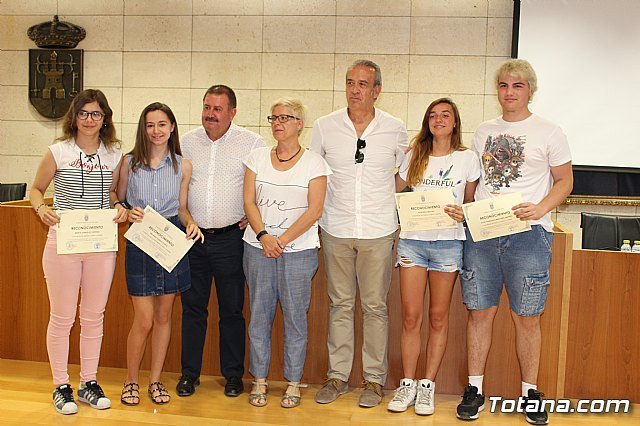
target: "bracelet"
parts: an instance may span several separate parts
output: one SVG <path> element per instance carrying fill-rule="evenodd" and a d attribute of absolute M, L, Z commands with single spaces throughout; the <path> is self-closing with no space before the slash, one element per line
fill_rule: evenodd
<path fill-rule="evenodd" d="M 38 214 L 39 214 L 39 210 L 42 206 L 46 206 L 46 204 L 47 203 L 43 202 L 41 203 L 35 208 L 35 212 Z"/>
<path fill-rule="evenodd" d="M 256 238 L 259 242 L 260 240 L 260 238 L 263 237 L 263 236 L 268 234 L 269 233 L 265 230 L 260 231 L 256 236 Z"/>
<path fill-rule="evenodd" d="M 128 205 L 125 202 L 121 201 L 116 201 L 114 204 L 114 209 L 117 205 L 121 205 L 123 208 L 128 209 L 129 209 Z"/>

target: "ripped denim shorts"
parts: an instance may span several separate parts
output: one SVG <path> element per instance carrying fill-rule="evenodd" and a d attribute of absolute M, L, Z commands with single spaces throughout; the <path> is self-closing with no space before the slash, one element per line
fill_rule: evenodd
<path fill-rule="evenodd" d="M 406 267 L 417 266 L 430 270 L 442 272 L 454 272 L 460 270 L 462 266 L 462 261 L 463 241 L 459 240 L 445 240 L 429 241 L 409 239 L 400 239 L 398 245 L 396 266 Z"/>

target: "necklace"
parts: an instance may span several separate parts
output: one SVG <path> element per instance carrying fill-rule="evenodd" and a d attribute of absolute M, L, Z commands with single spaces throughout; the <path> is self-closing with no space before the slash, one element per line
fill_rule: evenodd
<path fill-rule="evenodd" d="M 295 157 L 300 153 L 302 147 L 300 145 L 297 151 L 294 155 L 287 159 L 281 159 L 278 154 L 277 149 L 277 147 L 275 148 L 274 149 L 277 160 L 282 163 L 283 162 L 287 162 L 291 160 Z"/>

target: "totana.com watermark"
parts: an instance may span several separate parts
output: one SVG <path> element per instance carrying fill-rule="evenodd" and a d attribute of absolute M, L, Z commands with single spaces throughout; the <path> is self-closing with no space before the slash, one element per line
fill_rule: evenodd
<path fill-rule="evenodd" d="M 526 412 L 535 412 L 543 409 L 550 413 L 628 413 L 631 405 L 630 400 L 608 399 L 596 399 L 592 400 L 582 399 L 576 401 L 575 405 L 568 399 L 564 399 L 528 400 L 522 397 L 515 399 L 504 399 L 499 396 L 489 396 L 490 404 L 490 412 L 512 413 L 515 412 L 521 413 Z"/>

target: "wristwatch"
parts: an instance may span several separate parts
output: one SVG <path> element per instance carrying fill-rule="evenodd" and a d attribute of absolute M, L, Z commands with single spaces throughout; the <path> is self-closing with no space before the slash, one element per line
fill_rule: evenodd
<path fill-rule="evenodd" d="M 256 238 L 259 242 L 260 240 L 260 238 L 263 237 L 263 236 L 268 234 L 269 233 L 265 230 L 260 231 L 256 236 Z"/>

